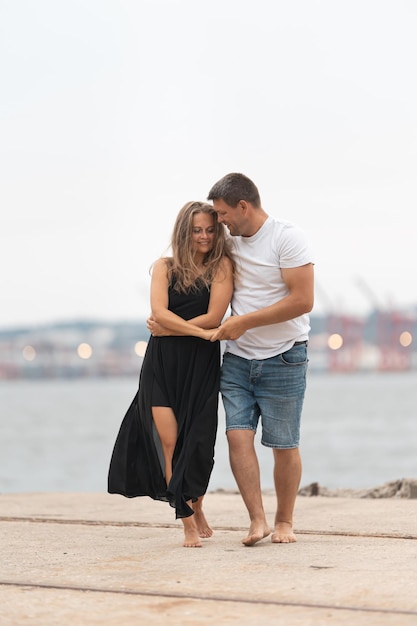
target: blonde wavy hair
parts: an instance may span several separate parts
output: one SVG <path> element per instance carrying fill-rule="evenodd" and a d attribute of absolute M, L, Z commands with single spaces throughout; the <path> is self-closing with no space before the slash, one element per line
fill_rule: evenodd
<path fill-rule="evenodd" d="M 175 277 L 174 290 L 186 293 L 202 285 L 209 287 L 217 273 L 224 257 L 228 257 L 232 261 L 233 274 L 235 270 L 235 265 L 231 253 L 224 226 L 217 219 L 217 214 L 210 204 L 197 201 L 191 201 L 186 203 L 178 213 L 174 226 L 171 238 L 172 257 L 167 258 L 171 280 Z M 203 274 L 195 262 L 192 237 L 193 229 L 193 217 L 201 212 L 213 216 L 215 233 L 213 247 L 205 256 L 203 263 Z"/>

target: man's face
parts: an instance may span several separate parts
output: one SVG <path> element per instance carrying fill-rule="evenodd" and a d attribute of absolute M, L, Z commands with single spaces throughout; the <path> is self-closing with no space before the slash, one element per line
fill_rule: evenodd
<path fill-rule="evenodd" d="M 217 214 L 219 222 L 224 224 L 228 229 L 231 235 L 233 236 L 242 235 L 241 230 L 243 223 L 242 218 L 243 218 L 241 210 L 239 205 L 235 208 L 230 206 L 223 200 L 219 199 L 213 201 L 213 207 Z"/>

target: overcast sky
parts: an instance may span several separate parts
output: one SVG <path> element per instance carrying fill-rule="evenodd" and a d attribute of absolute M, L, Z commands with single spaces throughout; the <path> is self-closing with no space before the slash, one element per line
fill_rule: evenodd
<path fill-rule="evenodd" d="M 209 0 L 0 0 L 0 268 L 0 326 L 34 324 L 81 318 L 116 320 L 145 318 L 149 310 L 149 266 L 166 251 L 176 213 L 187 200 L 205 200 L 211 185 L 227 172 L 242 171 L 258 184 L 264 209 L 271 215 L 298 223 L 308 234 L 315 253 L 317 289 L 316 312 L 333 310 L 363 315 L 375 305 L 405 308 L 417 304 L 417 264 L 415 215 L 417 206 L 417 3 L 413 0 Z"/>

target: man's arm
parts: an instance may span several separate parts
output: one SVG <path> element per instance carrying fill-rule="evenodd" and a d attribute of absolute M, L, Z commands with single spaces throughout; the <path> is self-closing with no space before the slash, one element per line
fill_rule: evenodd
<path fill-rule="evenodd" d="M 252 328 L 288 321 L 311 311 L 314 303 L 314 265 L 310 263 L 300 267 L 281 269 L 283 279 L 288 289 L 288 295 L 276 303 L 243 315 L 230 317 L 222 323 L 212 337 L 211 341 L 229 339 L 234 340 L 238 338 L 248 330 Z"/>

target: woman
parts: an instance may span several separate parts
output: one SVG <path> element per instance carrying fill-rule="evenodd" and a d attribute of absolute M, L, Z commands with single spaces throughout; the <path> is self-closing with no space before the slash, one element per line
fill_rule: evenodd
<path fill-rule="evenodd" d="M 209 340 L 221 322 L 232 298 L 234 266 L 226 240 L 224 227 L 218 221 L 212 206 L 202 202 L 188 202 L 177 215 L 171 239 L 172 257 L 161 257 L 153 266 L 151 285 L 151 317 L 148 324 L 152 332 L 143 362 L 139 382 L 139 389 L 122 423 L 115 445 L 109 469 L 108 491 L 130 497 L 147 495 L 154 499 L 168 501 L 176 510 L 176 517 L 182 519 L 185 537 L 184 547 L 201 547 L 200 538 L 213 535 L 203 513 L 202 504 L 212 470 L 217 426 L 220 362 L 220 343 Z"/>

